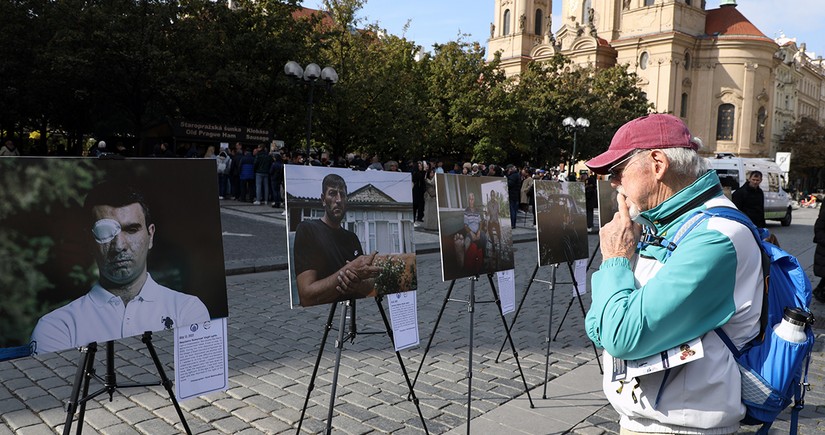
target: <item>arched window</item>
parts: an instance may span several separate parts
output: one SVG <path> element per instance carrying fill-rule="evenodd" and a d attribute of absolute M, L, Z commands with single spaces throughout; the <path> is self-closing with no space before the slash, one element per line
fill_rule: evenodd
<path fill-rule="evenodd" d="M 684 57 L 684 68 L 685 70 L 689 70 L 691 65 L 691 57 L 689 53 L 690 52 L 685 52 Z"/>
<path fill-rule="evenodd" d="M 541 9 L 536 9 L 535 15 L 534 30 L 534 34 L 538 35 L 542 35 L 543 21 L 543 13 Z"/>
<path fill-rule="evenodd" d="M 764 106 L 761 106 L 758 111 L 756 130 L 756 143 L 764 143 L 765 139 L 765 130 L 767 118 L 767 112 Z"/>
<path fill-rule="evenodd" d="M 509 9 L 504 10 L 503 21 L 503 36 L 506 36 L 510 34 L 510 29 L 511 13 Z"/>
<path fill-rule="evenodd" d="M 639 61 L 639 68 L 643 70 L 647 68 L 649 61 L 649 56 L 648 52 L 644 51 L 640 56 Z"/>
<path fill-rule="evenodd" d="M 680 117 L 685 118 L 687 117 L 688 103 L 688 95 L 687 93 L 683 93 L 682 92 L 681 97 Z"/>
<path fill-rule="evenodd" d="M 729 141 L 733 140 L 735 105 L 728 103 L 720 105 L 718 109 L 717 124 L 717 131 L 716 140 L 722 140 Z"/>

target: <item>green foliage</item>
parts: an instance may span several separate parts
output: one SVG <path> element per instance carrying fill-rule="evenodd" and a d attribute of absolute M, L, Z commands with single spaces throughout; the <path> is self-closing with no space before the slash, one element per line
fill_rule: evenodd
<path fill-rule="evenodd" d="M 0 237 L 0 294 L 4 302 L 0 305 L 0 348 L 27 344 L 31 329 L 39 318 L 53 307 L 41 302 L 41 294 L 55 287 L 48 279 L 41 268 L 52 258 L 52 250 L 58 243 L 54 236 L 34 235 L 26 234 L 7 224 L 12 220 L 29 220 L 32 213 L 42 214 L 46 220 L 58 220 L 66 208 L 80 206 L 80 201 L 93 183 L 96 173 L 89 161 L 78 159 L 56 159 L 40 165 L 22 165 L 16 159 L 0 159 L 0 183 L 11 188 L 0 190 Z M 84 279 L 79 270 L 75 278 L 89 283 L 89 274 Z"/>
<path fill-rule="evenodd" d="M 298 0 L 237 0 L 232 10 L 225 3 L 208 0 L 137 0 L 114 2 L 95 0 L 67 0 L 59 2 L 22 0 L 0 3 L 0 16 L 6 18 L 0 30 L 0 59 L 0 130 L 45 132 L 41 139 L 44 149 L 49 131 L 59 131 L 75 154 L 81 151 L 83 137 L 107 138 L 113 136 L 141 140 L 147 129 L 166 117 L 273 129 L 289 148 L 303 148 L 310 88 L 297 85 L 282 72 L 287 60 L 335 67 L 341 80 L 330 89 L 320 82 L 313 90 L 312 143 L 339 156 L 351 151 L 396 160 L 431 158 L 509 163 L 557 164 L 570 158 L 573 137 L 559 125 L 566 116 L 590 118 L 591 127 L 578 137 L 575 159 L 585 159 L 605 149 L 619 125 L 651 110 L 636 85 L 638 78 L 621 66 L 604 69 L 575 66 L 559 56 L 544 62 L 533 62 L 519 78 L 505 78 L 497 54 L 488 59 L 483 45 L 460 34 L 456 39 L 422 48 L 404 35 L 390 35 L 376 23 L 367 23 L 357 17 L 366 0 L 323 0 L 323 13 L 296 18 Z M 141 156 L 149 153 L 148 146 L 139 148 Z"/>
<path fill-rule="evenodd" d="M 825 131 L 825 127 L 812 118 L 802 117 L 785 136 L 779 146 L 779 151 L 792 152 L 791 162 L 790 179 L 795 180 L 800 179 L 805 181 L 804 190 L 822 187 L 820 175 L 825 164 Z"/>

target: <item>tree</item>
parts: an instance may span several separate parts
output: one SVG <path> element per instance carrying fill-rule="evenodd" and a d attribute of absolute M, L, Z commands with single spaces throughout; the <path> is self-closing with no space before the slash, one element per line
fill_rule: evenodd
<path fill-rule="evenodd" d="M 586 132 L 577 135 L 576 155 L 571 157 L 576 161 L 585 160 L 602 152 L 607 148 L 614 133 L 624 123 L 649 112 L 651 107 L 637 85 L 638 79 L 636 75 L 627 71 L 623 65 L 609 68 L 578 67 L 559 54 L 547 61 L 530 63 L 518 82 L 513 92 L 520 109 L 519 120 L 520 129 L 524 131 L 522 148 L 525 160 L 553 165 L 570 160 L 572 151 L 572 133 L 568 133 L 560 122 L 569 115 L 574 118 L 585 117 L 591 122 Z"/>
<path fill-rule="evenodd" d="M 799 180 L 798 188 L 803 191 L 811 192 L 818 188 L 825 187 L 825 146 L 825 127 L 812 118 L 802 117 L 785 136 L 779 146 L 779 150 L 792 153 L 790 180 Z"/>

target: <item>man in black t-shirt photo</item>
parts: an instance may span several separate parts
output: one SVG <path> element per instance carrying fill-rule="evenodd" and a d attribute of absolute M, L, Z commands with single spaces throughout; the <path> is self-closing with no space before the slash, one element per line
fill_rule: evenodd
<path fill-rule="evenodd" d="M 357 235 L 341 226 L 347 211 L 347 185 L 343 178 L 336 174 L 325 175 L 322 184 L 321 201 L 324 208 L 324 216 L 320 219 L 303 221 L 297 226 L 294 241 L 295 272 L 300 303 L 303 307 L 365 297 L 373 290 L 373 283 L 369 280 L 378 276 L 380 268 L 373 265 L 376 253 L 365 256 Z"/>

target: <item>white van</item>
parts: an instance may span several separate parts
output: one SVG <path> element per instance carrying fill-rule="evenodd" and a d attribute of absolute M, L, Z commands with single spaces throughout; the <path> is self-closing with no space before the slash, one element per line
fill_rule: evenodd
<path fill-rule="evenodd" d="M 790 202 L 790 196 L 782 187 L 785 183 L 783 172 L 775 162 L 768 159 L 750 158 L 740 158 L 731 153 L 718 153 L 715 158 L 707 158 L 711 168 L 716 170 L 724 188 L 729 186 L 731 190 L 735 190 L 744 184 L 750 172 L 757 170 L 764 174 L 760 186 L 764 193 L 765 220 L 779 220 L 782 226 L 790 226 L 792 219 L 792 210 Z"/>

